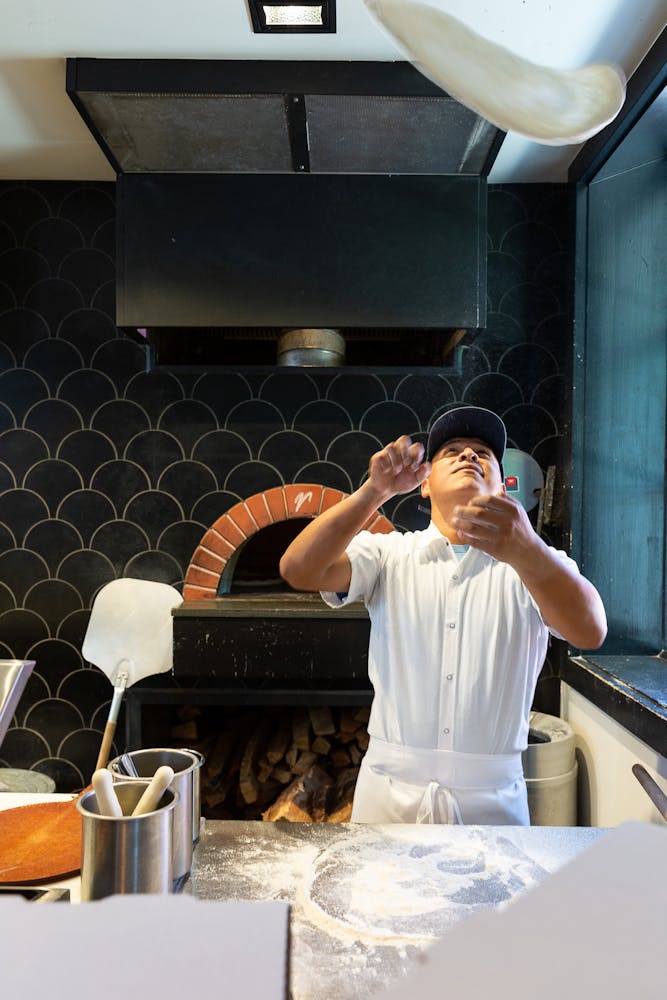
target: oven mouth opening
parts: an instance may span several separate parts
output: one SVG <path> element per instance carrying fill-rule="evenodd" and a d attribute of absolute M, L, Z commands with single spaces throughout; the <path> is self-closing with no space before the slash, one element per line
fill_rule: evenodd
<path fill-rule="evenodd" d="M 280 576 L 279 565 L 282 555 L 292 541 L 310 521 L 310 517 L 292 518 L 266 526 L 238 547 L 228 561 L 220 577 L 216 596 L 260 594 L 292 594 L 297 593 Z"/>

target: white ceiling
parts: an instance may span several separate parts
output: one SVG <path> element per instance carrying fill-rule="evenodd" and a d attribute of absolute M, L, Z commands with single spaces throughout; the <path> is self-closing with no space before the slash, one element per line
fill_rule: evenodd
<path fill-rule="evenodd" d="M 244 0 L 83 0 L 0 0 L 0 179 L 46 179 L 112 180 L 115 176 L 65 92 L 65 58 L 69 56 L 147 58 L 389 60 L 404 57 L 359 0 L 337 0 L 337 32 L 330 35 L 254 35 Z M 667 0 L 429 0 L 485 36 L 534 62 L 568 70 L 597 61 L 617 62 L 629 77 L 662 30 L 667 18 Z M 511 133 L 506 137 L 489 179 L 498 183 L 566 180 L 567 167 L 580 147 L 544 147 Z"/>

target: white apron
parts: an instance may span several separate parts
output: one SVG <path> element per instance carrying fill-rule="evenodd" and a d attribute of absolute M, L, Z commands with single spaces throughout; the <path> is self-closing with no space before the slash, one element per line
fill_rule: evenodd
<path fill-rule="evenodd" d="M 359 773 L 351 818 L 353 822 L 372 823 L 440 823 L 451 824 L 530 825 L 526 787 L 522 769 L 521 754 L 486 755 L 417 748 L 394 744 L 372 737 Z"/>

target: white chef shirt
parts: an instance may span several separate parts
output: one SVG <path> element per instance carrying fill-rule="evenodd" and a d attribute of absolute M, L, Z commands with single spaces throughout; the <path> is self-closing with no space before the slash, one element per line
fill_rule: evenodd
<path fill-rule="evenodd" d="M 371 619 L 368 670 L 375 694 L 368 726 L 369 734 L 388 743 L 473 754 L 518 754 L 527 747 L 530 710 L 536 682 L 546 654 L 548 630 L 531 595 L 513 568 L 472 547 L 458 560 L 451 545 L 432 522 L 425 531 L 387 534 L 360 532 L 346 549 L 351 563 L 351 580 L 348 595 L 321 594 L 332 608 L 362 599 Z M 576 563 L 560 550 L 558 556 L 578 571 Z"/>

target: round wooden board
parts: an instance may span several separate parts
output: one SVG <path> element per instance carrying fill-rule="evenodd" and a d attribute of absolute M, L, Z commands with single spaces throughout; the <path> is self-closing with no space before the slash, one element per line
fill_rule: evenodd
<path fill-rule="evenodd" d="M 69 801 L 47 802 L 0 811 L 0 884 L 9 884 L 42 882 L 77 874 L 80 869 L 81 857 L 82 819 L 76 807 L 76 799 Z"/>

